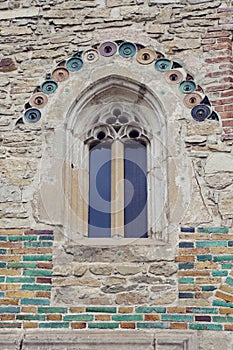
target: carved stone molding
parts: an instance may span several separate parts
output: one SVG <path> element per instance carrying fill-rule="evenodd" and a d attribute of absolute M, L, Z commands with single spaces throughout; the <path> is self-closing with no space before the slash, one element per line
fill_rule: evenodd
<path fill-rule="evenodd" d="M 49 350 L 197 350 L 197 336 L 196 332 L 180 331 L 126 331 L 101 330 L 95 331 L 90 331 L 52 330 L 39 330 L 15 331 L 9 332 L 2 331 L 0 335 L 0 346 L 1 350 L 40 350 L 44 349 Z"/>

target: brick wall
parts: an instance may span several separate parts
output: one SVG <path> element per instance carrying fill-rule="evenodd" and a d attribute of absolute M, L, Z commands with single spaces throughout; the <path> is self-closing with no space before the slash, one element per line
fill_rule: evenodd
<path fill-rule="evenodd" d="M 149 329 L 153 328 L 164 329 L 219 330 L 233 331 L 233 278 L 233 234 L 229 234 L 226 227 L 213 227 L 211 228 L 181 228 L 178 253 L 176 260 L 179 270 L 179 289 L 176 302 L 170 306 L 164 305 L 157 306 L 133 305 L 102 306 L 104 305 L 88 306 L 71 305 L 67 307 L 55 306 L 51 300 L 52 278 L 52 254 L 53 232 L 48 230 L 9 230 L 1 231 L 0 239 L 1 244 L 0 295 L 0 328 L 34 328 L 109 329 Z"/>

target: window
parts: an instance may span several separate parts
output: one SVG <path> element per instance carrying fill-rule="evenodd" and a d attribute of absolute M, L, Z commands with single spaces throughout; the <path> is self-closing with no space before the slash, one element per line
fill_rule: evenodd
<path fill-rule="evenodd" d="M 139 244 L 149 244 L 150 239 L 162 244 L 167 240 L 167 173 L 166 124 L 163 112 L 158 100 L 151 91 L 146 89 L 144 85 L 128 78 L 113 75 L 106 78 L 100 79 L 83 91 L 68 113 L 66 131 L 67 146 L 66 151 L 66 161 L 64 170 L 65 190 L 65 219 L 66 235 L 76 240 L 81 240 L 83 244 L 124 244 L 129 241 Z M 97 237 L 97 240 L 91 239 Z"/>
<path fill-rule="evenodd" d="M 146 148 L 149 141 L 147 132 L 141 125 L 138 117 L 121 107 L 112 106 L 114 107 L 104 115 L 101 115 L 96 118 L 95 127 L 91 129 L 87 136 L 87 142 L 89 145 L 89 200 L 88 223 L 88 236 L 96 238 L 118 237 L 133 238 L 147 238 L 147 155 Z"/>

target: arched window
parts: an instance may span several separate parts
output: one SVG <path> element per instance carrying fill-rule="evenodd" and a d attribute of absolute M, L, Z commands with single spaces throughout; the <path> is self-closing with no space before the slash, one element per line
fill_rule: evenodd
<path fill-rule="evenodd" d="M 119 105 L 112 103 L 95 118 L 95 123 L 88 133 L 86 141 L 89 146 L 89 199 L 88 222 L 88 236 L 98 238 L 116 237 L 135 238 L 145 238 L 148 236 L 147 203 L 147 153 L 146 149 L 149 142 L 148 132 L 143 127 L 139 116 L 133 111 L 131 106 L 126 103 Z"/>
<path fill-rule="evenodd" d="M 167 240 L 167 176 L 166 125 L 163 112 L 156 97 L 143 85 L 131 79 L 113 75 L 97 81 L 83 92 L 70 108 L 66 132 L 67 148 L 65 174 L 64 172 L 66 197 L 65 210 L 65 225 L 67 234 L 75 239 L 98 238 L 97 244 L 104 244 L 112 239 L 134 240 L 141 237 L 140 242 L 150 239 L 161 241 Z"/>

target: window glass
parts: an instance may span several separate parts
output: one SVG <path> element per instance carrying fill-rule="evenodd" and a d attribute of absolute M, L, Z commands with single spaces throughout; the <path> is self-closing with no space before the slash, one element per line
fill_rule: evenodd
<path fill-rule="evenodd" d="M 124 201 L 125 205 L 124 214 L 124 236 L 127 238 L 143 238 L 147 237 L 147 177 L 146 146 L 136 141 L 132 141 L 131 143 L 126 143 L 124 150 L 124 177 L 125 181 L 124 194 Z"/>
<path fill-rule="evenodd" d="M 110 142 L 98 144 L 90 150 L 89 169 L 89 218 L 88 220 L 89 224 L 89 228 L 88 233 L 89 237 L 111 237 L 111 146 Z"/>

